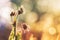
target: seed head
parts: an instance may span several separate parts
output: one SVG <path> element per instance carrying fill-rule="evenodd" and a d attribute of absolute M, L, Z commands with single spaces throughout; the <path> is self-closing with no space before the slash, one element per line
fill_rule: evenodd
<path fill-rule="evenodd" d="M 23 9 L 21 7 L 19 11 L 18 9 L 18 15 L 23 13 Z"/>
<path fill-rule="evenodd" d="M 15 14 L 15 12 L 11 12 L 10 16 L 14 16 Z"/>

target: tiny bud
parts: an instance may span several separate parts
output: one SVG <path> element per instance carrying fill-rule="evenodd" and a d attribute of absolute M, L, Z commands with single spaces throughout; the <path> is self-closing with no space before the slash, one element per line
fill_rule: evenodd
<path fill-rule="evenodd" d="M 14 16 L 15 14 L 15 12 L 11 12 L 10 16 Z"/>
<path fill-rule="evenodd" d="M 25 24 L 23 24 L 23 28 L 24 30 L 27 29 L 27 25 Z"/>
<path fill-rule="evenodd" d="M 18 15 L 23 13 L 23 9 L 21 7 L 19 11 L 18 9 Z"/>

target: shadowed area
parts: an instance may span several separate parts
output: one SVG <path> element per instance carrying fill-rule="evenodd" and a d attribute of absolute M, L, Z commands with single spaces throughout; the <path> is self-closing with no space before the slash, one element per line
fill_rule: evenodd
<path fill-rule="evenodd" d="M 0 17 L 0 40 L 8 40 L 12 27 L 11 26 L 9 23 L 7 23 L 6 19 L 4 23 L 1 19 Z"/>

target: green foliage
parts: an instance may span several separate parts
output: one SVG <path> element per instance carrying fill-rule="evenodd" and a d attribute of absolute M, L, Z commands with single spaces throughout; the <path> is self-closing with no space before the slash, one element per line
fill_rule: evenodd
<path fill-rule="evenodd" d="M 14 40 L 14 27 L 13 27 L 9 37 L 9 40 Z"/>
<path fill-rule="evenodd" d="M 17 40 L 21 40 L 22 39 L 21 34 L 21 32 L 18 32 L 17 36 Z"/>

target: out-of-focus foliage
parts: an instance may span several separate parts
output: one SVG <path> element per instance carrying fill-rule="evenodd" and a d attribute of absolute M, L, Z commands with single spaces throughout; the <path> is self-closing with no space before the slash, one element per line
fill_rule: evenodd
<path fill-rule="evenodd" d="M 12 31 L 11 32 L 8 40 L 14 40 L 14 36 L 15 38 L 14 33 L 14 27 L 12 27 Z"/>
<path fill-rule="evenodd" d="M 17 40 L 22 40 L 22 37 L 21 34 L 22 36 L 21 32 L 18 32 L 17 35 Z"/>
<path fill-rule="evenodd" d="M 24 0 L 11 0 L 13 8 L 14 7 L 16 6 L 17 8 L 22 4 L 20 3 Z"/>

